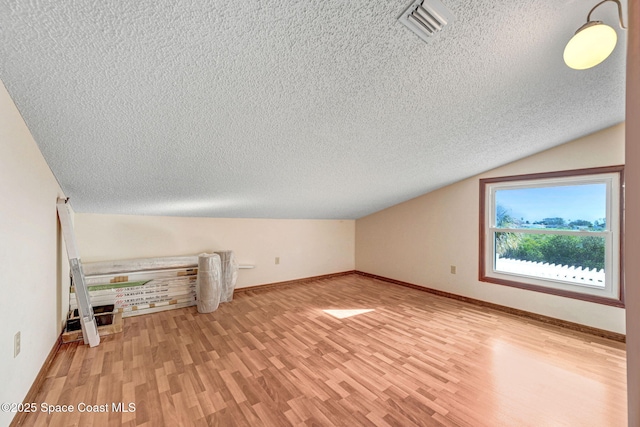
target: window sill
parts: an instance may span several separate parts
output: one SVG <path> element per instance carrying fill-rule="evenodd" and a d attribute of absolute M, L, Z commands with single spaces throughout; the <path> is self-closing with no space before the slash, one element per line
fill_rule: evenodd
<path fill-rule="evenodd" d="M 527 290 L 550 294 L 599 304 L 623 308 L 625 307 L 624 298 L 617 299 L 598 296 L 569 291 L 561 289 L 556 289 L 515 281 L 480 275 L 479 281 L 513 287 Z"/>

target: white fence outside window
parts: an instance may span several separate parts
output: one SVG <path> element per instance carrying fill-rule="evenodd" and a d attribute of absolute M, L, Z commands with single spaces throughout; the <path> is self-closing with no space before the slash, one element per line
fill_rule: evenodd
<path fill-rule="evenodd" d="M 604 269 L 593 269 L 583 268 L 579 266 L 570 266 L 503 258 L 496 256 L 495 268 L 497 272 L 511 273 L 567 282 L 583 285 L 601 288 L 605 288 L 605 274 Z"/>

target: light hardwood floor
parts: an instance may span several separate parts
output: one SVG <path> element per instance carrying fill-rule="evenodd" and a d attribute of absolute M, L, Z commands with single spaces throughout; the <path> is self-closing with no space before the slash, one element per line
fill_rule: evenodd
<path fill-rule="evenodd" d="M 103 340 L 96 349 L 74 343 L 62 345 L 35 403 L 75 406 L 76 412 L 47 414 L 38 411 L 27 418 L 26 425 L 59 426 L 285 426 L 289 425 L 322 426 L 591 426 L 626 426 L 625 344 L 543 324 L 354 274 L 302 284 L 236 294 L 233 302 L 221 305 L 215 313 L 202 315 L 193 307 L 125 319 L 124 333 Z M 108 406 L 109 413 L 77 412 L 79 403 Z M 341 319 L 322 311 L 329 310 L 373 310 Z M 135 403 L 135 412 L 112 412 L 112 402 Z"/>

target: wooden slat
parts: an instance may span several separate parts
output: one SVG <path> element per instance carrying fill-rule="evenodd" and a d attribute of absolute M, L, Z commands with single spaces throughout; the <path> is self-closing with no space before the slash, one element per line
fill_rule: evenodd
<path fill-rule="evenodd" d="M 24 425 L 229 426 L 343 425 L 348 426 L 625 426 L 625 344 L 443 297 L 352 274 L 257 292 L 238 292 L 233 301 L 208 314 L 198 314 L 195 306 L 126 319 L 123 333 L 105 338 L 101 346 L 93 349 L 76 343 L 63 344 L 35 401 L 51 403 L 136 403 L 136 413 L 29 414 Z M 325 314 L 324 310 L 373 309 L 366 313 L 341 319 Z"/>

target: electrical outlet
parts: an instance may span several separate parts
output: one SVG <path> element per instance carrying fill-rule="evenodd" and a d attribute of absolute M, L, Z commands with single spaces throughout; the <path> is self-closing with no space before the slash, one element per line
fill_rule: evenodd
<path fill-rule="evenodd" d="M 452 274 L 456 274 L 456 266 L 452 265 L 450 267 L 450 273 Z"/>
<path fill-rule="evenodd" d="M 14 338 L 14 358 L 18 356 L 21 350 L 21 334 L 19 330 L 15 335 Z"/>
<path fill-rule="evenodd" d="M 280 257 L 275 257 L 275 263 L 276 265 L 280 264 Z"/>

